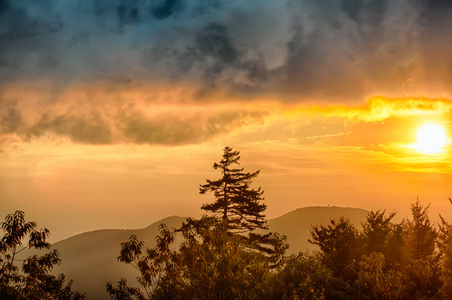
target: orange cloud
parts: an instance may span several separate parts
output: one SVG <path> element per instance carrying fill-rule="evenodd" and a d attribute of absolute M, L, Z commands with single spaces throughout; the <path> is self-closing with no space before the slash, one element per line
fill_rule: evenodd
<path fill-rule="evenodd" d="M 350 122 L 379 122 L 388 119 L 387 118 L 426 115 L 448 115 L 452 113 L 452 100 L 442 99 L 414 98 L 401 98 L 399 99 L 379 97 L 373 97 L 366 101 L 364 105 L 353 106 L 339 105 L 303 105 L 294 109 L 288 110 L 285 115 L 291 118 L 295 118 L 300 115 L 316 116 L 326 118 L 341 118 Z"/>

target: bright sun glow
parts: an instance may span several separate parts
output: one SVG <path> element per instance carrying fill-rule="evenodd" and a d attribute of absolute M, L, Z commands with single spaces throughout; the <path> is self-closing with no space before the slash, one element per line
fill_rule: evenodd
<path fill-rule="evenodd" d="M 420 152 L 430 155 L 434 155 L 442 152 L 444 148 L 448 142 L 448 138 L 445 129 L 441 125 L 433 123 L 428 123 L 423 125 L 418 129 L 417 134 L 417 141 L 414 145 L 414 148 Z"/>

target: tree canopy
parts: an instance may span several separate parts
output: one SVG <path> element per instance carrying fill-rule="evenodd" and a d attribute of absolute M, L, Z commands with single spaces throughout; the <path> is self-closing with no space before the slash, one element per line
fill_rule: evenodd
<path fill-rule="evenodd" d="M 258 299 L 266 289 L 262 285 L 271 274 L 271 269 L 281 264 L 286 248 L 285 237 L 276 233 L 268 232 L 264 212 L 266 208 L 261 188 L 251 188 L 252 179 L 260 172 L 246 173 L 243 168 L 234 168 L 240 161 L 239 152 L 226 146 L 221 162 L 214 164 L 214 169 L 221 170 L 221 178 L 217 180 L 207 180 L 206 184 L 200 186 L 200 194 L 214 192 L 215 202 L 201 206 L 208 214 L 199 219 L 188 218 L 178 229 L 168 229 L 164 224 L 160 228 L 160 235 L 156 237 L 156 247 L 144 249 L 144 243 L 132 235 L 128 242 L 123 243 L 118 260 L 132 265 L 141 272 L 138 281 L 144 292 L 139 296 L 154 299 Z M 113 299 L 119 290 L 126 291 L 121 280 L 115 290 L 110 282 L 107 289 Z M 182 243 L 178 248 L 173 245 L 176 233 L 182 236 Z"/>
<path fill-rule="evenodd" d="M 411 205 L 411 215 L 398 222 L 393 221 L 397 213 L 388 213 L 384 210 L 370 211 L 361 226 L 357 226 L 345 217 L 330 219 L 329 223 L 312 225 L 310 242 L 316 246 L 318 250 L 286 256 L 285 252 L 288 247 L 285 236 L 269 231 L 266 222 L 263 189 L 252 187 L 252 180 L 259 175 L 259 171 L 249 173 L 236 166 L 240 164 L 240 152 L 225 146 L 221 161 L 213 164 L 214 169 L 220 171 L 220 178 L 200 185 L 199 194 L 213 193 L 214 201 L 200 207 L 207 214 L 199 218 L 187 218 L 179 228 L 168 228 L 165 224 L 161 224 L 153 247 L 146 247 L 144 242 L 134 235 L 120 245 L 118 260 L 136 269 L 138 287 L 129 286 L 126 279 L 121 278 L 114 284 L 110 282 L 106 283 L 106 291 L 113 300 L 126 299 L 196 299 L 363 299 L 369 300 L 386 299 L 418 300 L 431 299 L 452 299 L 452 224 L 440 215 L 441 222 L 438 226 L 431 221 L 429 214 L 429 206 L 423 206 L 418 200 Z M 64 274 L 53 275 L 54 267 L 62 263 L 58 251 L 50 248 L 47 238 L 50 232 L 47 228 L 38 229 L 36 222 L 26 222 L 24 212 L 18 211 L 6 216 L 5 221 L 0 223 L 3 235 L 0 241 L 0 299 L 62 299 L 67 300 L 82 299 L 86 296 L 73 289 L 71 279 L 67 282 Z"/>
<path fill-rule="evenodd" d="M 251 188 L 252 180 L 258 176 L 259 171 L 249 173 L 238 167 L 241 153 L 226 146 L 221 161 L 212 166 L 221 173 L 219 179 L 208 180 L 200 186 L 200 194 L 214 193 L 214 202 L 205 204 L 200 207 L 208 214 L 199 219 L 187 218 L 180 228 L 172 229 L 162 224 L 154 248 L 144 248 L 144 242 L 133 236 L 121 245 L 119 260 L 135 267 L 139 272 L 138 282 L 142 289 L 128 287 L 124 279 L 119 281 L 116 288 L 109 282 L 107 289 L 113 299 L 205 299 L 420 299 L 452 299 L 452 226 L 443 218 L 438 230 L 431 221 L 428 212 L 429 206 L 424 207 L 418 200 L 411 205 L 411 217 L 394 223 L 395 212 L 387 214 L 384 210 L 370 211 L 361 227 L 357 227 L 345 218 L 331 219 L 329 223 L 312 226 L 310 242 L 318 247 L 316 251 L 285 256 L 286 245 L 285 237 L 276 233 L 268 232 L 264 213 L 266 208 L 261 188 Z M 173 244 L 177 235 L 182 239 L 180 245 Z"/>
<path fill-rule="evenodd" d="M 36 254 L 24 259 L 19 259 L 19 255 L 30 249 L 49 249 L 51 245 L 45 240 L 51 232 L 46 228 L 36 230 L 37 224 L 34 222 L 25 222 L 25 214 L 23 211 L 17 211 L 12 214 L 8 214 L 0 225 L 3 230 L 4 234 L 0 242 L 0 299 L 85 299 L 84 295 L 72 289 L 72 281 L 65 283 L 65 277 L 62 273 L 58 277 L 50 274 L 55 265 L 59 265 L 61 262 L 58 251 L 55 249 L 40 256 Z M 20 271 L 18 264 L 22 260 L 22 267 Z"/>
<path fill-rule="evenodd" d="M 201 208 L 205 211 L 220 215 L 229 231 L 241 232 L 252 231 L 256 229 L 266 229 L 265 215 L 263 213 L 266 209 L 262 196 L 263 192 L 260 187 L 256 189 L 251 188 L 252 179 L 258 176 L 259 171 L 251 172 L 244 172 L 244 168 L 234 168 L 234 165 L 240 165 L 240 151 L 235 151 L 229 147 L 225 147 L 221 161 L 218 163 L 214 163 L 213 168 L 221 170 L 221 178 L 214 180 L 206 179 L 207 184 L 200 185 L 200 194 L 204 194 L 208 192 L 213 192 L 215 197 L 215 202 L 208 204 L 204 204 Z"/>

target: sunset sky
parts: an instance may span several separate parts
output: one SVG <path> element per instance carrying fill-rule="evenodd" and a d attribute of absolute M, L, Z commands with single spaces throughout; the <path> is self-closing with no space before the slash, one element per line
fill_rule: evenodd
<path fill-rule="evenodd" d="M 452 145 L 452 2 L 445 0 L 259 0 L 97 0 L 77 1 L 55 0 L 0 0 L 0 218 L 19 209 L 25 211 L 27 218 L 50 229 L 53 242 L 85 231 L 104 228 L 141 228 L 170 215 L 201 216 L 201 204 L 212 201 L 212 196 L 199 196 L 199 184 L 221 176 L 211 166 L 220 160 L 223 148 L 228 145 L 241 152 L 242 166 L 248 171 L 262 170 L 253 185 L 264 189 L 269 219 L 304 206 L 340 206 L 397 211 L 399 220 L 408 215 L 410 206 L 418 197 L 424 205 L 430 204 L 431 216 L 436 220 L 439 213 L 452 220 Z"/>

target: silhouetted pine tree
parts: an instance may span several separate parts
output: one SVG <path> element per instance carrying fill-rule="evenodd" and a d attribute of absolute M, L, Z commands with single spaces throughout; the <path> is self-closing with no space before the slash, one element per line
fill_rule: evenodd
<path fill-rule="evenodd" d="M 320 255 L 324 264 L 333 271 L 333 275 L 348 280 L 355 275 L 350 269 L 352 263 L 356 258 L 358 246 L 358 231 L 350 221 L 351 220 L 341 217 L 338 220 L 334 219 L 330 219 L 330 224 L 324 225 L 315 225 L 311 227 L 311 237 L 308 241 L 313 244 L 318 246 L 320 250 Z"/>
<path fill-rule="evenodd" d="M 244 168 L 234 168 L 234 165 L 239 165 L 240 157 L 240 151 L 234 151 L 229 147 L 225 147 L 222 160 L 218 163 L 214 163 L 213 168 L 221 170 L 222 178 L 213 181 L 206 179 L 207 183 L 200 186 L 200 194 L 204 194 L 210 191 L 213 192 L 216 199 L 214 203 L 208 204 L 204 204 L 201 209 L 221 216 L 228 229 L 233 231 L 240 232 L 251 231 L 258 228 L 263 229 L 267 229 L 266 224 L 264 212 L 267 206 L 262 203 L 263 199 L 262 196 L 263 192 L 259 186 L 258 190 L 249 188 L 253 178 L 257 177 L 259 171 L 251 173 L 244 172 Z"/>
<path fill-rule="evenodd" d="M 411 206 L 412 220 L 407 220 L 406 260 L 407 258 L 407 263 L 404 271 L 408 280 L 406 284 L 409 287 L 410 299 L 432 299 L 438 296 L 439 289 L 441 285 L 440 278 L 440 269 L 438 264 L 439 256 L 436 250 L 435 246 L 438 234 L 434 226 L 431 222 L 428 213 L 429 206 L 423 207 L 418 200 Z"/>
<path fill-rule="evenodd" d="M 213 192 L 216 200 L 210 204 L 204 204 L 201 208 L 206 211 L 220 217 L 223 221 L 226 230 L 231 233 L 238 234 L 252 247 L 273 256 L 276 262 L 282 256 L 287 248 L 284 237 L 274 233 L 261 234 L 255 231 L 257 229 L 267 229 L 264 212 L 267 206 L 262 201 L 264 201 L 262 188 L 254 189 L 250 187 L 251 182 L 260 172 L 244 172 L 244 168 L 233 168 L 240 163 L 240 151 L 235 151 L 230 147 L 225 147 L 222 159 L 219 163 L 214 163 L 213 168 L 221 171 L 221 177 L 217 180 L 206 180 L 206 184 L 200 186 L 200 194 L 205 194 L 208 192 Z M 247 237 L 243 233 L 248 233 Z"/>

